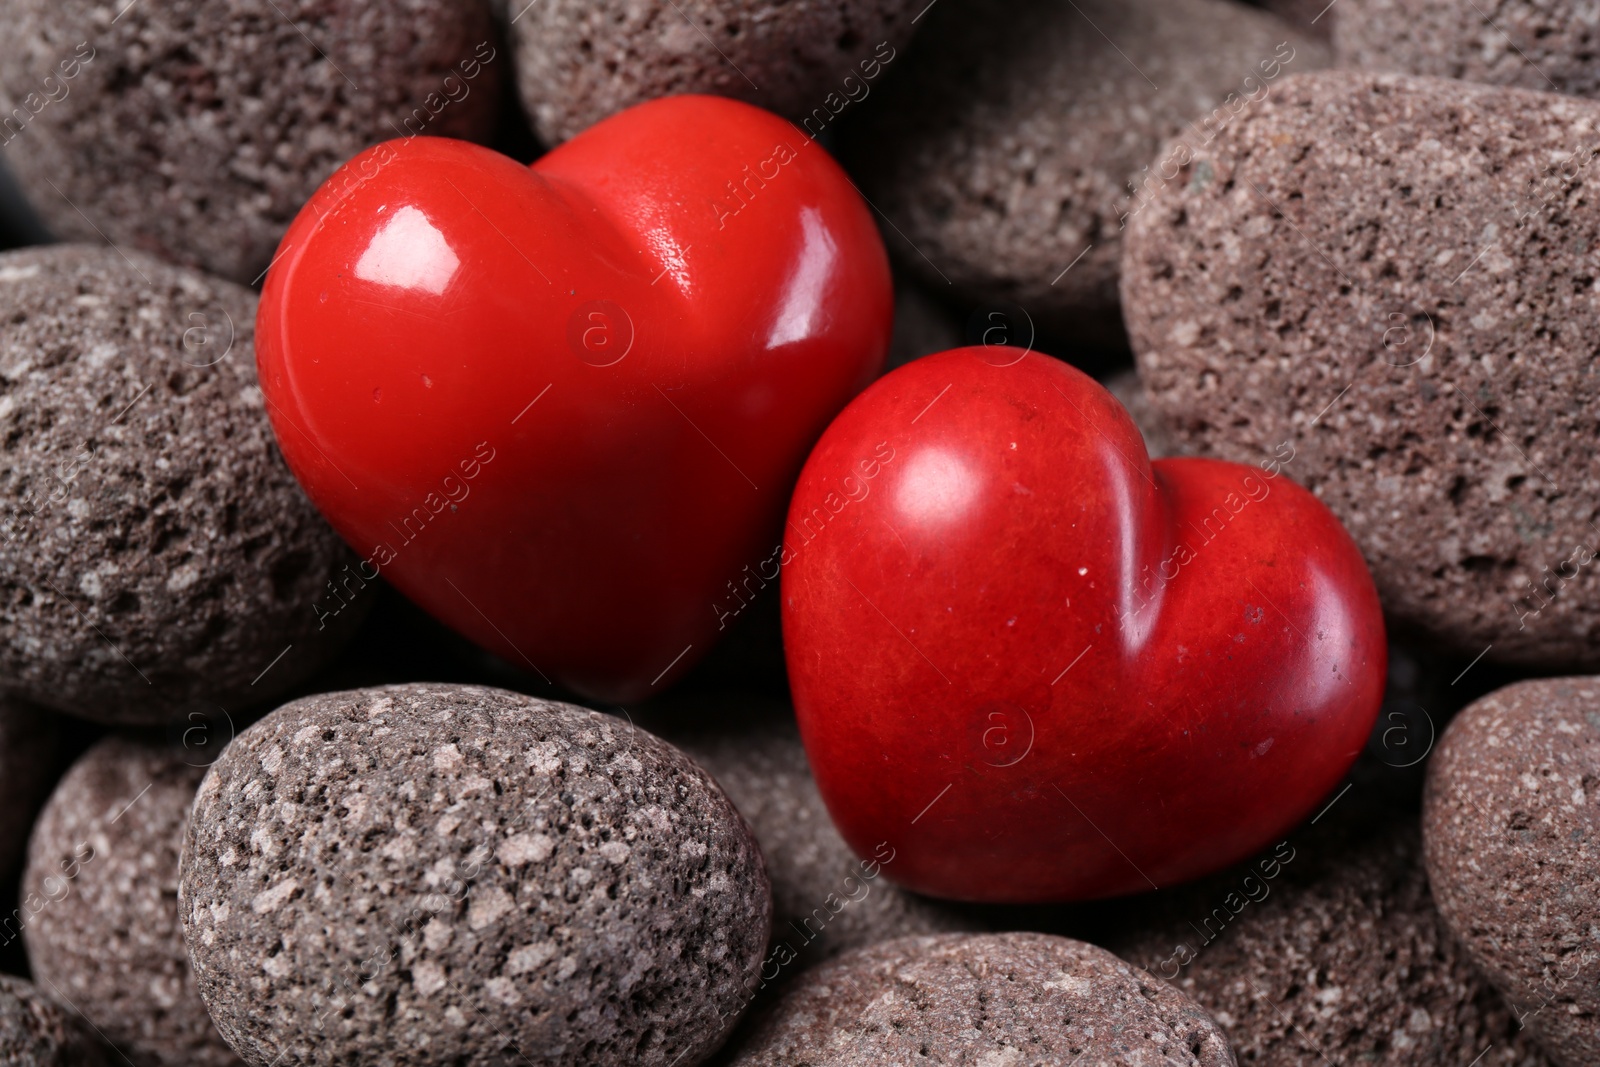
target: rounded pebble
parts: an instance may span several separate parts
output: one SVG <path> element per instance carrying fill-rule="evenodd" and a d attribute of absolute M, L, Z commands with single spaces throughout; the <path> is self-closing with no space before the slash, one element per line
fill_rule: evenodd
<path fill-rule="evenodd" d="M 720 1046 L 758 980 L 771 917 L 771 897 L 760 853 L 748 828 L 713 780 L 675 748 L 617 718 L 490 688 L 418 684 L 313 696 L 284 705 L 238 736 L 212 768 L 196 799 L 183 859 L 179 907 L 201 994 L 228 1042 L 252 1065 L 368 1062 L 401 1065 L 692 1065 Z"/>
<path fill-rule="evenodd" d="M 108 1067 L 116 1059 L 97 1039 L 82 1020 L 44 995 L 34 986 L 18 977 L 0 974 L 0 1063 L 22 1067 Z"/>
<path fill-rule="evenodd" d="M 104 722 L 157 723 L 274 698 L 337 654 L 365 602 L 330 623 L 316 609 L 351 556 L 299 488 L 276 447 L 257 383 L 252 338 L 255 299 L 242 287 L 111 248 L 67 245 L 0 253 L 0 534 L 0 691 Z"/>
<path fill-rule="evenodd" d="M 892 220 L 902 264 L 930 284 L 978 303 L 1021 305 L 1039 328 L 1082 340 L 1119 341 L 1117 275 L 1124 219 L 1146 198 L 1162 142 L 1182 131 L 1199 146 L 1287 73 L 1326 65 L 1326 48 L 1268 14 L 1225 0 L 1083 0 L 1079 4 L 1016 0 L 1001 19 L 987 3 L 943 0 L 924 17 L 904 67 L 847 135 L 841 149 L 868 197 Z"/>
<path fill-rule="evenodd" d="M 1600 855 L 1595 808 L 1600 802 L 1600 681 L 1589 677 L 1520 681 L 1470 704 L 1448 727 L 1431 764 L 1425 793 L 1424 825 L 1427 865 L 1441 912 L 1476 964 L 1501 991 L 1521 1021 L 1561 1067 L 1583 1067 L 1600 1061 L 1600 954 L 1593 932 L 1600 923 L 1600 890 L 1594 878 Z"/>
<path fill-rule="evenodd" d="M 37 908 L 22 929 L 35 980 L 59 991 L 136 1067 L 226 1067 L 239 1062 L 216 1030 L 196 990 L 181 931 L 176 903 L 180 854 L 191 803 L 206 769 L 189 750 L 110 736 L 89 749 L 63 777 L 35 826 L 22 887 L 24 905 Z"/>
<path fill-rule="evenodd" d="M 1592 500 L 1576 488 L 1600 480 L 1600 454 L 1591 446 L 1600 409 L 1600 380 L 1592 354 L 1600 320 L 1590 248 L 1600 243 L 1600 218 L 1588 203 L 1600 105 L 1575 98 L 1400 76 L 1328 72 L 1288 78 L 1202 152 L 1130 224 L 1123 270 L 1124 305 L 1141 378 L 1181 450 L 1252 463 L 1271 457 L 1333 510 L 1364 551 L 1395 633 L 1459 653 L 1527 665 L 1600 662 L 1600 543 Z"/>
<path fill-rule="evenodd" d="M 1442 77 L 1589 97 L 1600 97 L 1600 68 L 1595 61 L 1600 42 L 1600 24 L 1592 0 L 1502 0 L 1487 8 L 1449 0 L 1341 0 L 1333 39 L 1341 66 L 1378 71 Z"/>
<path fill-rule="evenodd" d="M 537 134 L 548 144 L 556 145 L 611 114 L 656 97 L 685 93 L 708 93 L 741 99 L 798 122 L 813 138 L 830 129 L 847 106 L 866 100 L 898 58 L 924 0 L 791 0 L 780 5 L 751 0 L 687 0 L 666 4 L 642 4 L 628 0 L 510 0 L 518 10 L 511 22 L 519 92 Z"/>
<path fill-rule="evenodd" d="M 374 142 L 425 133 L 484 140 L 493 130 L 505 57 L 499 51 L 488 7 L 482 0 L 407 0 L 378 4 L 352 0 L 176 0 L 131 4 L 123 0 L 9 0 L 0 45 L 0 115 L 17 116 L 0 133 L 7 162 L 49 226 L 64 239 L 109 241 L 248 284 L 264 273 L 290 220 L 338 166 Z"/>
<path fill-rule="evenodd" d="M 968 1067 L 1040 1067 L 1077 1062 L 1122 1064 L 1131 1067 L 1233 1067 L 1235 1060 L 1219 1027 L 1189 998 L 1094 945 L 1045 934 L 1013 933 L 981 935 L 950 934 L 903 938 L 857 950 L 800 977 L 756 1025 L 731 1058 L 728 1067 L 881 1067 L 886 1064 L 936 1063 Z"/>

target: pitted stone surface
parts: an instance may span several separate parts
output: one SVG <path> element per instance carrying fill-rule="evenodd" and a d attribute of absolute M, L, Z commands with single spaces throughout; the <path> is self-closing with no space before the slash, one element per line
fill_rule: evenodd
<path fill-rule="evenodd" d="M 294 686 L 335 655 L 366 604 L 323 629 L 314 606 L 351 555 L 298 487 L 277 447 L 256 377 L 253 343 L 254 296 L 242 287 L 112 248 L 62 245 L 0 253 L 0 691 L 104 722 L 157 723 L 269 699 Z"/>
<path fill-rule="evenodd" d="M 615 717 L 490 688 L 418 684 L 328 694 L 292 701 L 241 734 L 211 769 L 196 799 L 183 861 L 179 908 L 201 993 L 225 1038 L 252 1065 L 303 1063 L 650 1065 L 697 1062 L 720 1045 L 756 984 L 769 930 L 772 901 L 759 850 L 746 825 L 711 778 L 675 748 Z"/>

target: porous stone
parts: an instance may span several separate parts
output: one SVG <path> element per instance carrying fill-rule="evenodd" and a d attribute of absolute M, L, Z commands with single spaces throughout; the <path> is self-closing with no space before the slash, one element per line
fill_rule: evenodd
<path fill-rule="evenodd" d="M 815 784 L 791 709 L 762 700 L 730 698 L 684 698 L 658 717 L 662 734 L 712 774 L 750 826 L 761 848 L 772 888 L 774 910 L 772 938 L 762 978 L 769 987 L 852 948 L 907 935 L 980 930 L 983 923 L 970 913 L 892 885 L 895 850 L 887 840 L 867 856 L 856 857 L 835 828 Z"/>
<path fill-rule="evenodd" d="M 505 62 L 484 0 L 398 0 L 380 5 L 354 0 L 168 0 L 155 4 L 108 0 L 9 0 L 0 45 L 0 138 L 7 162 L 50 228 L 67 239 L 102 239 L 249 284 L 266 269 L 289 222 L 334 169 L 372 143 L 421 133 L 485 140 L 491 134 L 499 100 L 498 83 Z"/>
<path fill-rule="evenodd" d="M 180 852 L 191 803 L 205 771 L 199 751 L 110 736 L 89 749 L 63 777 L 34 828 L 22 890 L 24 906 L 33 911 L 21 929 L 35 979 L 75 1006 L 135 1067 L 225 1067 L 239 1062 L 218 1034 L 194 986 L 176 907 Z"/>
<path fill-rule="evenodd" d="M 696 1064 L 720 1045 L 759 978 L 772 902 L 759 850 L 748 828 L 710 776 L 670 745 L 611 716 L 489 688 L 408 684 L 308 697 L 285 705 L 239 735 L 209 772 L 196 798 L 183 858 L 179 905 L 200 991 L 221 1032 L 248 1063 L 528 1064 Z"/>
<path fill-rule="evenodd" d="M 780 5 L 754 0 L 687 0 L 666 4 L 620 0 L 509 0 L 518 89 L 537 134 L 550 145 L 559 143 L 609 115 L 656 97 L 685 93 L 709 93 L 742 99 L 806 125 L 806 132 L 820 137 L 847 107 L 871 97 L 886 68 L 895 63 L 925 0 L 791 0 Z"/>
<path fill-rule="evenodd" d="M 31 984 L 16 976 L 0 974 L 0 1063 L 22 1067 L 107 1067 L 114 1058 L 82 1020 L 46 996 Z"/>
<path fill-rule="evenodd" d="M 1593 876 L 1600 859 L 1600 681 L 1591 677 L 1519 681 L 1471 704 L 1449 725 L 1430 767 L 1423 808 L 1427 866 L 1441 912 L 1476 964 L 1501 991 L 1516 1015 L 1561 1067 L 1579 1067 L 1600 1062 L 1600 958 L 1594 931 L 1600 923 L 1600 891 Z"/>
<path fill-rule="evenodd" d="M 89 246 L 54 246 L 0 254 L 0 691 L 103 722 L 155 723 L 273 698 L 299 682 L 336 653 L 363 606 L 324 628 L 314 605 L 340 567 L 353 559 L 299 488 L 277 449 L 257 381 L 252 336 L 255 301 L 249 290 L 136 254 Z"/>
<path fill-rule="evenodd" d="M 1295 456 L 1283 468 L 1334 510 L 1362 549 L 1395 630 L 1462 655 L 1540 666 L 1600 662 L 1599 507 L 1582 488 L 1600 478 L 1600 457 L 1592 446 L 1600 393 L 1593 339 L 1600 331 L 1600 295 L 1590 249 L 1600 243 L 1600 215 L 1593 210 L 1593 170 L 1600 104 L 1576 98 L 1401 76 L 1325 72 L 1289 78 L 1193 157 L 1130 223 L 1123 269 L 1123 303 L 1143 383 L 1181 449 L 1246 462 L 1283 448 Z"/>
<path fill-rule="evenodd" d="M 1430 900 L 1415 817 L 1390 815 L 1388 823 L 1369 821 L 1355 832 L 1347 825 L 1330 834 L 1308 827 L 1246 866 L 1176 893 L 1136 932 L 1111 941 L 1121 956 L 1188 995 L 1219 1022 L 1241 1063 L 1289 1067 L 1325 1067 L 1329 1064 L 1369 1064 L 1375 1067 L 1436 1067 L 1447 1064 L 1480 1067 L 1548 1067 L 1548 1063 L 1454 941 Z M 1341 797 L 1334 810 L 1361 800 Z"/>
<path fill-rule="evenodd" d="M 1595 64 L 1600 42 L 1600 6 L 1592 0 L 1501 0 L 1492 4 L 1459 3 L 1454 0 L 1340 0 L 1333 38 L 1340 65 L 1367 70 L 1433 76 L 1590 97 L 1600 96 L 1600 65 Z"/>
<path fill-rule="evenodd" d="M 54 783 L 59 736 L 55 721 L 49 713 L 25 702 L 0 696 L 0 810 L 6 814 L 0 821 L 0 879 L 9 882 L 20 867 L 34 815 Z"/>
<path fill-rule="evenodd" d="M 1013 302 L 1025 309 L 1038 328 L 1076 342 L 1119 343 L 1117 268 L 1125 216 L 1136 210 L 1165 161 L 1157 159 L 1161 142 L 1180 133 L 1198 147 L 1235 123 L 1287 73 L 1326 65 L 1326 48 L 1266 13 L 1226 0 L 1017 0 L 1001 17 L 983 0 L 943 0 L 928 12 L 898 74 L 847 133 L 840 150 L 868 196 L 894 223 L 885 240 L 906 269 L 977 304 Z"/>
<path fill-rule="evenodd" d="M 1044 934 L 1011 933 L 982 935 L 951 934 L 901 938 L 854 951 L 800 977 L 760 1021 L 731 1058 L 729 1067 L 792 1067 L 798 1063 L 830 1067 L 881 1067 L 885 1064 L 961 1065 L 965 1067 L 1044 1067 L 1075 1062 L 1124 1064 L 1130 1067 L 1231 1066 L 1236 1062 L 1218 1025 L 1184 995 L 1092 944 Z"/>

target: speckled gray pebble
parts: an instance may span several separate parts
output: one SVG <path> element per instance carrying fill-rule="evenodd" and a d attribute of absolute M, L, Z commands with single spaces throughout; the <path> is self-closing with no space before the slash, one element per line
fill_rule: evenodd
<path fill-rule="evenodd" d="M 1549 1067 L 1546 1060 L 1450 936 L 1430 900 L 1415 818 L 1390 810 L 1381 822 L 1354 833 L 1343 827 L 1336 835 L 1302 831 L 1248 865 L 1174 894 L 1162 918 L 1135 935 L 1111 943 L 1123 957 L 1190 996 L 1222 1025 L 1241 1063 L 1294 1067 L 1362 1064 L 1379 1067 Z M 1354 796 L 1333 809 L 1337 820 L 1343 806 L 1362 800 Z"/>
<path fill-rule="evenodd" d="M 1231 1067 L 1236 1062 L 1218 1026 L 1189 998 L 1100 948 L 1082 942 L 1044 934 L 1014 933 L 982 935 L 951 934 L 904 938 L 860 949 L 803 975 L 763 1017 L 729 1062 L 731 1067 L 882 1067 L 887 1064 L 925 1064 L 931 1067 L 1055 1067 L 1076 1062 L 1134 1067 Z"/>
<path fill-rule="evenodd" d="M 713 775 L 754 831 L 766 862 L 774 900 L 773 934 L 762 979 L 769 986 L 786 981 L 801 970 L 863 945 L 907 935 L 982 929 L 981 924 L 968 912 L 908 892 L 890 883 L 896 850 L 886 841 L 868 857 L 857 857 L 835 829 L 813 779 L 793 716 L 789 708 L 754 699 L 726 698 L 714 700 L 684 698 L 661 721 L 682 724 L 661 732 Z"/>
<path fill-rule="evenodd" d="M 1348 527 L 1372 569 L 1385 609 L 1398 631 L 1462 654 L 1531 665 L 1600 663 L 1599 509 L 1584 488 L 1600 479 L 1593 429 L 1600 416 L 1600 366 L 1593 357 L 1600 307 L 1592 249 L 1600 244 L 1591 168 L 1600 131 L 1600 104 L 1570 97 L 1398 76 L 1327 72 L 1288 78 L 1186 165 L 1131 222 L 1123 267 L 1124 308 L 1145 388 L 1182 449 L 1251 463 L 1286 446 L 1295 456 L 1283 470 L 1316 493 Z"/>
<path fill-rule="evenodd" d="M 110 737 L 91 747 L 62 779 L 35 826 L 22 887 L 23 904 L 33 912 L 21 929 L 35 979 L 72 1003 L 135 1067 L 225 1067 L 239 1062 L 218 1034 L 194 986 L 176 906 L 180 852 L 191 803 L 205 771 L 201 751 Z"/>
<path fill-rule="evenodd" d="M 1427 865 L 1441 912 L 1475 962 L 1504 995 L 1518 1017 L 1561 1067 L 1587 1067 L 1600 1061 L 1600 954 L 1594 933 L 1600 925 L 1600 891 L 1595 878 L 1600 852 L 1596 806 L 1600 801 L 1600 678 L 1564 678 L 1520 682 L 1497 691 L 1470 705 L 1450 724 L 1432 761 L 1425 796 L 1424 825 Z"/>
<path fill-rule="evenodd" d="M 491 133 L 499 98 L 498 82 L 507 63 L 483 0 L 399 0 L 378 4 L 352 0 L 175 0 L 131 4 L 123 0 L 9 0 L 0 48 L 0 141 L 8 164 L 45 220 L 62 238 L 110 241 L 249 284 L 265 270 L 289 221 L 334 169 L 371 143 L 420 133 L 482 139 Z"/>
<path fill-rule="evenodd" d="M 83 1020 L 43 994 L 39 989 L 18 977 L 0 974 L 0 1063 L 13 1067 L 108 1067 L 116 1058 L 95 1036 Z"/>
<path fill-rule="evenodd" d="M 708 93 L 739 98 L 799 122 L 815 137 L 832 128 L 842 112 L 874 95 L 886 71 L 896 64 L 924 0 L 789 0 L 781 5 L 757 0 L 682 0 L 668 4 L 632 0 L 509 0 L 518 89 L 536 132 L 549 144 L 559 143 L 605 117 L 648 99 L 682 93 Z"/>
<path fill-rule="evenodd" d="M 1251 98 L 1270 93 L 1285 74 L 1326 65 L 1326 48 L 1268 14 L 1227 0 L 1016 0 L 1001 14 L 983 0 L 943 0 L 924 17 L 904 65 L 845 138 L 840 150 L 868 196 L 894 222 L 884 239 L 901 264 L 931 284 L 979 303 L 1015 303 L 1025 309 L 1038 327 L 1079 342 L 1118 340 L 1117 270 L 1123 218 L 1142 201 L 1163 140 L 1182 133 L 1197 145 L 1229 126 Z"/>
<path fill-rule="evenodd" d="M 1600 67 L 1595 60 L 1600 47 L 1600 10 L 1592 0 L 1504 0 L 1483 4 L 1450 0 L 1340 0 L 1334 42 L 1341 66 L 1379 71 L 1444 77 L 1589 97 L 1600 97 Z"/>
<path fill-rule="evenodd" d="M 257 383 L 252 338 L 255 298 L 242 287 L 105 247 L 53 246 L 0 254 L 0 689 L 54 708 L 109 722 L 163 722 L 273 698 L 331 659 L 365 604 L 322 630 L 314 605 L 350 555 L 299 489 L 277 449 Z"/>
<path fill-rule="evenodd" d="M 180 909 L 201 993 L 224 1036 L 253 1066 L 366 1062 L 400 1065 L 693 1065 L 719 1047 L 755 985 L 769 932 L 771 897 L 759 850 L 748 828 L 711 778 L 679 751 L 621 719 L 489 688 L 419 684 L 330 694 L 292 701 L 239 735 L 210 771 L 196 799 L 183 860 Z"/>
<path fill-rule="evenodd" d="M 1339 17 L 1340 8 L 1348 5 L 1349 0 L 1299 0 L 1247 0 L 1273 13 L 1299 29 L 1323 39 L 1329 39 L 1335 34 L 1334 27 Z"/>
<path fill-rule="evenodd" d="M 0 879 L 9 881 L 20 868 L 34 814 L 50 791 L 57 770 L 58 730 L 54 717 L 44 710 L 20 700 L 0 696 L 0 811 L 6 814 L 0 821 Z"/>

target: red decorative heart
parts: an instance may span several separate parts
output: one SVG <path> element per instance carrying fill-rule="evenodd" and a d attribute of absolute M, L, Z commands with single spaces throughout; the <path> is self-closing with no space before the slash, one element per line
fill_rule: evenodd
<path fill-rule="evenodd" d="M 1361 555 L 1334 516 L 1283 473 L 1293 454 L 1253 467 L 1190 458 L 1149 462 L 1139 431 L 1107 391 L 1063 362 L 1010 349 L 971 348 L 917 360 L 873 385 L 836 419 L 807 461 L 790 508 L 782 582 L 785 642 L 801 729 L 819 786 L 844 837 L 864 856 L 887 842 L 897 854 L 889 875 L 920 892 L 970 900 L 1047 902 L 1122 894 L 1186 880 L 1249 856 L 1301 820 L 1343 776 L 1369 737 L 1383 694 L 1387 650 L 1379 601 Z"/>
<path fill-rule="evenodd" d="M 263 395 L 285 456 L 308 494 L 365 560 L 316 610 L 331 614 L 379 573 L 435 616 L 502 657 L 596 697 L 627 702 L 668 683 L 709 648 L 728 619 L 729 586 L 771 553 L 788 492 L 808 449 L 833 415 L 880 371 L 890 335 L 892 298 L 885 254 L 869 212 L 838 165 L 791 124 L 747 105 L 712 97 L 678 97 L 647 103 L 598 125 L 528 167 L 473 145 L 428 137 L 378 145 L 347 164 L 306 206 L 286 236 L 260 303 L 258 346 Z"/>

